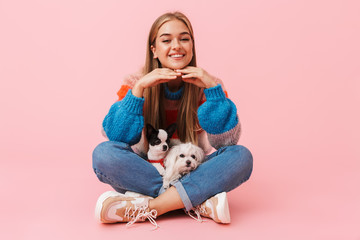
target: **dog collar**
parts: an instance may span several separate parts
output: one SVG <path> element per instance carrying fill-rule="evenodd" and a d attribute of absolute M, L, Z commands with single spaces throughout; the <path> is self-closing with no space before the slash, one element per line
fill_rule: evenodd
<path fill-rule="evenodd" d="M 146 160 L 150 163 L 160 163 L 164 168 L 164 159 L 154 160 L 148 160 L 150 159 Z"/>

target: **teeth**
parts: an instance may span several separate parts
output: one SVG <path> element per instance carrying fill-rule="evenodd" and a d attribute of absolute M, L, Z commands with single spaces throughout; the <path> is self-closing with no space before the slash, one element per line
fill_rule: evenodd
<path fill-rule="evenodd" d="M 178 55 L 170 55 L 170 57 L 183 57 L 185 55 L 176 54 Z"/>

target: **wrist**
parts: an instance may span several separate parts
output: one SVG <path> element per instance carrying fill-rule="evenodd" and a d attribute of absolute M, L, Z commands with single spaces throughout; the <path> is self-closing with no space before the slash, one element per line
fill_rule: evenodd
<path fill-rule="evenodd" d="M 208 74 L 207 73 L 204 77 L 203 82 L 206 83 L 205 86 L 206 89 L 210 88 L 218 86 L 217 85 L 217 84 L 212 76 Z"/>
<path fill-rule="evenodd" d="M 207 89 L 210 88 L 215 87 L 218 85 L 214 82 L 216 81 L 212 81 L 208 83 L 206 87 Z"/>
<path fill-rule="evenodd" d="M 141 98 L 143 97 L 143 93 L 144 89 L 140 84 L 135 84 L 135 85 L 132 90 L 132 94 L 137 97 Z"/>
<path fill-rule="evenodd" d="M 221 84 L 219 84 L 214 87 L 206 89 L 204 91 L 205 96 L 207 100 L 216 99 L 225 99 L 226 97 L 226 96 L 222 88 Z"/>

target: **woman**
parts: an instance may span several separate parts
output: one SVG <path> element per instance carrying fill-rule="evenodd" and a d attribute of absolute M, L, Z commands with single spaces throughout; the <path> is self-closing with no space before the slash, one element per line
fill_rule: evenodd
<path fill-rule="evenodd" d="M 220 223 L 231 223 L 226 193 L 247 180 L 252 173 L 252 155 L 245 147 L 236 145 L 240 135 L 240 126 L 235 105 L 227 96 L 219 79 L 213 77 L 204 70 L 196 66 L 196 60 L 193 30 L 189 20 L 180 12 L 162 14 L 153 24 L 149 34 L 145 67 L 142 72 L 126 78 L 118 94 L 120 100 L 113 104 L 103 122 L 103 129 L 110 141 L 102 143 L 95 148 L 93 155 L 93 168 L 99 180 L 112 186 L 117 192 L 106 192 L 99 197 L 96 208 L 96 214 L 100 221 L 107 223 L 118 222 L 134 222 L 148 219 L 155 224 L 154 218 L 172 210 L 185 208 L 187 212 L 194 210 L 200 219 L 200 214 Z M 217 151 L 206 157 L 205 162 L 192 172 L 184 176 L 165 191 L 162 187 L 162 178 L 158 172 L 146 159 L 147 142 L 144 136 L 144 123 L 149 123 L 158 128 L 164 128 L 173 122 L 177 122 L 177 132 L 173 135 L 183 142 L 191 142 L 199 146 L 208 154 L 213 146 Z M 125 193 L 129 191 L 144 194 L 140 196 L 131 197 Z"/>

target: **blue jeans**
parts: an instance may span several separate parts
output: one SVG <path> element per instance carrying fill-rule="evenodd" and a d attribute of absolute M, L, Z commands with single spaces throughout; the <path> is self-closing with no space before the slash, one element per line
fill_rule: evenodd
<path fill-rule="evenodd" d="M 187 211 L 200 204 L 209 198 L 221 192 L 229 192 L 247 180 L 248 180 L 251 174 L 253 165 L 253 159 L 249 150 L 243 146 L 235 145 L 221 148 L 206 157 L 204 162 L 195 170 L 184 176 L 173 184 L 180 196 Z M 100 181 L 109 184 L 117 191 L 122 193 L 129 191 L 140 193 L 155 198 L 163 192 L 162 183 L 162 177 L 155 167 L 137 154 L 133 152 L 129 145 L 121 142 L 108 141 L 100 144 L 96 147 L 93 153 L 93 168 Z"/>

